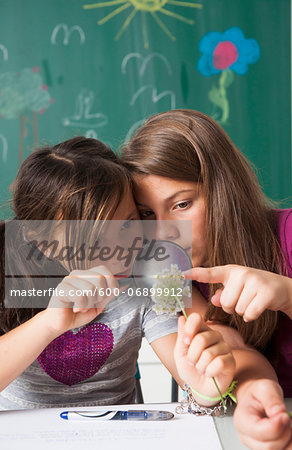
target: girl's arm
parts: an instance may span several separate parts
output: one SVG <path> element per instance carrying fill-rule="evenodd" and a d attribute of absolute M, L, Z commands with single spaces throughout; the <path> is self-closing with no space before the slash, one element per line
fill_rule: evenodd
<path fill-rule="evenodd" d="M 212 329 L 219 331 L 230 346 L 236 362 L 236 367 L 235 378 L 238 382 L 236 392 L 237 404 L 234 415 L 234 422 L 240 438 L 243 443 L 248 447 L 254 449 L 261 448 L 285 449 L 288 444 L 292 450 L 292 436 L 290 424 L 290 420 L 286 411 L 282 390 L 278 382 L 276 374 L 274 370 L 266 358 L 257 351 L 245 345 L 243 339 L 235 329 L 217 323 L 207 322 Z M 201 304 L 199 298 L 193 305 L 193 309 L 196 309 L 196 304 Z"/>
<path fill-rule="evenodd" d="M 92 321 L 104 308 L 113 296 L 80 296 L 80 290 L 88 291 L 89 290 L 98 292 L 98 288 L 104 288 L 109 287 L 112 293 L 117 285 L 117 281 L 113 277 L 111 273 L 103 265 L 86 271 L 73 271 L 66 277 L 62 281 L 58 286 L 56 291 L 67 293 L 67 296 L 53 296 L 50 301 L 48 308 L 37 314 L 31 319 L 0 337 L 0 392 L 16 378 L 35 360 L 51 341 L 71 329 L 80 327 Z"/>
<path fill-rule="evenodd" d="M 178 369 L 175 359 L 174 350 L 178 339 L 176 333 L 171 334 L 158 339 L 152 342 L 151 346 L 163 364 L 173 376 L 182 389 L 186 383 L 190 384 L 196 390 L 204 395 L 218 397 L 218 392 L 215 388 L 212 378 L 204 376 L 196 370 L 194 363 L 198 364 L 200 358 L 199 370 L 203 368 L 202 364 L 207 367 L 215 357 L 216 351 L 218 354 L 218 345 L 219 343 L 219 359 L 228 373 L 227 377 L 224 375 L 220 386 L 221 392 L 226 390 L 233 379 L 234 365 L 234 361 L 231 355 L 230 349 L 223 341 L 221 334 L 215 329 L 211 329 L 212 323 L 208 323 L 208 327 L 203 318 L 206 311 L 207 305 L 206 301 L 196 288 L 192 288 L 192 307 L 185 310 L 189 316 L 187 328 L 184 323 L 180 323 L 180 348 L 182 353 Z M 229 336 L 231 341 L 240 344 L 243 342 L 236 331 L 229 329 L 234 332 L 234 336 Z M 217 402 L 210 402 L 195 396 L 199 404 L 210 406 Z M 197 340 L 193 344 L 188 356 L 188 350 L 193 340 Z M 188 339 L 188 344 L 183 343 L 184 338 Z M 215 351 L 212 358 L 210 352 L 212 349 Z M 184 318 L 179 318 L 182 322 Z M 177 354 L 181 352 L 177 351 Z M 196 355 L 194 353 L 195 349 Z"/>
<path fill-rule="evenodd" d="M 40 354 L 47 346 L 50 342 L 68 330 L 63 326 L 68 324 L 67 317 L 70 315 L 76 316 L 75 320 L 71 320 L 71 325 L 69 329 L 75 328 L 74 323 L 77 323 L 76 327 L 84 325 L 92 320 L 97 316 L 98 312 L 97 308 L 92 308 L 85 312 L 73 313 L 72 308 L 53 308 L 49 307 L 24 323 L 0 337 L 0 392 L 4 389 L 28 367 Z M 65 324 L 64 317 L 66 318 Z"/>
<path fill-rule="evenodd" d="M 274 370 L 266 358 L 257 351 L 240 343 L 241 338 L 236 331 L 228 327 L 215 324 L 211 326 L 221 332 L 225 339 L 230 345 L 237 340 L 237 348 L 233 348 L 232 352 L 236 362 L 236 369 L 235 378 L 238 382 L 236 390 L 237 405 L 234 414 L 234 423 L 239 435 L 240 439 L 248 448 L 257 449 L 266 449 L 270 448 L 277 450 L 286 449 L 287 444 L 292 441 L 292 436 L 289 417 L 286 411 L 282 390 L 279 384 Z"/>
<path fill-rule="evenodd" d="M 42 311 L 36 315 L 31 319 L 4 335 L 0 339 L 0 392 L 24 371 L 39 355 L 44 349 L 57 335 L 47 325 Z"/>
<path fill-rule="evenodd" d="M 239 365 L 237 377 L 239 382 L 236 394 L 237 400 L 237 405 L 234 415 L 234 423 L 239 435 L 241 441 L 249 448 L 255 449 L 270 448 L 277 450 L 292 448 L 292 435 L 290 421 L 283 398 L 283 393 L 281 388 L 277 381 L 276 375 L 266 359 L 256 351 L 246 352 L 238 349 L 236 358 Z"/>
<path fill-rule="evenodd" d="M 202 395 L 214 398 L 218 397 L 218 391 L 212 378 L 215 377 L 221 392 L 225 392 L 234 378 L 235 362 L 229 345 L 225 343 L 220 333 L 208 327 L 199 313 L 193 313 L 188 317 L 187 321 L 181 316 L 178 321 L 178 334 L 172 334 L 156 340 L 150 344 L 162 362 L 183 389 L 185 382 Z M 194 393 L 197 402 L 206 406 L 212 406 L 219 401 L 206 399 Z"/>
<path fill-rule="evenodd" d="M 284 449 L 288 445 L 292 447 L 290 422 L 283 399 L 282 390 L 277 381 L 277 377 L 272 367 L 266 358 L 255 350 L 246 346 L 238 332 L 232 328 L 212 322 L 208 322 L 209 327 L 221 333 L 225 340 L 232 348 L 232 352 L 236 362 L 236 367 L 234 379 L 238 381 L 236 392 L 237 404 L 234 415 L 234 422 L 242 442 L 250 448 L 257 449 L 263 448 Z M 184 382 L 178 377 L 178 373 L 171 355 L 165 355 L 165 347 L 171 352 L 176 334 L 155 341 L 153 347 L 161 343 L 162 349 L 155 350 L 162 361 L 182 387 Z M 193 289 L 193 304 L 192 311 L 198 310 L 203 316 L 207 305 L 199 292 Z M 202 399 L 196 398 L 198 403 L 203 404 Z"/>
<path fill-rule="evenodd" d="M 177 370 L 174 358 L 174 348 L 176 343 L 177 337 L 177 333 L 172 333 L 156 340 L 151 343 L 151 346 L 163 364 L 168 370 L 181 388 L 185 388 L 184 387 L 185 382 L 180 377 Z M 203 317 L 204 317 L 206 310 L 207 305 L 205 300 L 201 294 L 194 287 L 192 290 L 192 301 L 197 307 L 193 310 L 198 313 Z M 191 309 L 186 309 L 187 314 L 190 314 L 194 311 Z"/>
<path fill-rule="evenodd" d="M 288 277 L 262 270 L 236 265 L 226 265 L 208 268 L 194 268 L 186 275 L 199 282 L 208 283 L 222 283 L 223 287 L 217 291 L 210 301 L 216 306 L 221 306 L 227 313 L 231 314 L 235 312 L 243 316 L 245 321 L 249 321 L 257 319 L 266 308 L 275 311 L 282 311 L 292 319 L 292 279 Z"/>

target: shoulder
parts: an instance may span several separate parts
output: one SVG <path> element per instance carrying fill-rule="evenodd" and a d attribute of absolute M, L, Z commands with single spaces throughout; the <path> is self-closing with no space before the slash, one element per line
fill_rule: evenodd
<path fill-rule="evenodd" d="M 178 315 L 174 313 L 162 312 L 156 310 L 156 305 L 151 298 L 149 301 L 144 311 L 142 326 L 144 335 L 149 343 L 151 343 L 158 339 L 169 335 L 177 332 L 177 321 Z"/>
<path fill-rule="evenodd" d="M 275 212 L 277 218 L 279 235 L 281 236 L 282 233 L 286 234 L 290 234 L 290 238 L 292 239 L 292 208 L 288 209 L 276 209 Z"/>

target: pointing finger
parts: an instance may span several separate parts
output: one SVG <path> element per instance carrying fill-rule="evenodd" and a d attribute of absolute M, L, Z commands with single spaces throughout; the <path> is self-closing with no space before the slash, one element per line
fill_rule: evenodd
<path fill-rule="evenodd" d="M 200 267 L 193 268 L 187 271 L 182 272 L 186 279 L 190 279 L 195 280 L 199 282 L 206 283 L 220 283 L 224 284 L 229 276 L 230 272 L 230 265 L 225 266 L 218 266 L 206 268 Z"/>

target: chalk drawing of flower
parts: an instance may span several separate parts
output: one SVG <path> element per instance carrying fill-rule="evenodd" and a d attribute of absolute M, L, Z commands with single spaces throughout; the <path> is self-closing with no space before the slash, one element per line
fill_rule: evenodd
<path fill-rule="evenodd" d="M 260 57 L 260 48 L 258 42 L 254 39 L 246 39 L 242 31 L 239 27 L 233 27 L 228 29 L 223 33 L 213 31 L 206 34 L 199 42 L 199 49 L 202 54 L 198 62 L 197 68 L 203 76 L 207 77 L 220 74 L 218 86 L 213 86 L 208 95 L 210 101 L 214 103 L 216 107 L 222 109 L 221 119 L 217 120 L 221 123 L 226 123 L 229 117 L 229 104 L 227 96 L 226 88 L 231 85 L 234 79 L 234 73 L 240 75 L 245 75 L 248 70 L 248 65 L 256 63 Z"/>
<path fill-rule="evenodd" d="M 32 113 L 32 121 L 34 140 L 34 146 L 38 146 L 38 128 L 37 123 L 39 114 L 43 114 L 54 101 L 51 97 L 48 90 L 48 86 L 44 84 L 41 76 L 39 67 L 25 68 L 18 72 L 7 72 L 0 74 L 0 118 L 5 120 L 19 118 L 20 126 L 19 165 L 23 159 L 24 142 L 27 135 L 27 127 L 29 119 L 27 112 Z"/>

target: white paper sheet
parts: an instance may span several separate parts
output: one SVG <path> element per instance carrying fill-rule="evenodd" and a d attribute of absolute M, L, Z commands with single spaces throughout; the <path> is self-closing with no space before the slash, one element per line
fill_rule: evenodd
<path fill-rule="evenodd" d="M 179 415 L 175 414 L 174 418 L 168 421 L 159 422 L 123 421 L 68 421 L 60 418 L 60 413 L 67 408 L 51 408 L 47 409 L 12 411 L 0 411 L 0 450 L 89 450 L 93 449 L 100 450 L 179 450 L 183 449 L 210 450 L 222 449 L 220 443 L 212 417 L 197 417 L 189 414 Z M 174 412 L 176 404 L 147 404 L 143 405 L 126 405 L 110 408 L 101 407 L 79 408 L 77 410 L 134 409 L 156 409 Z"/>

